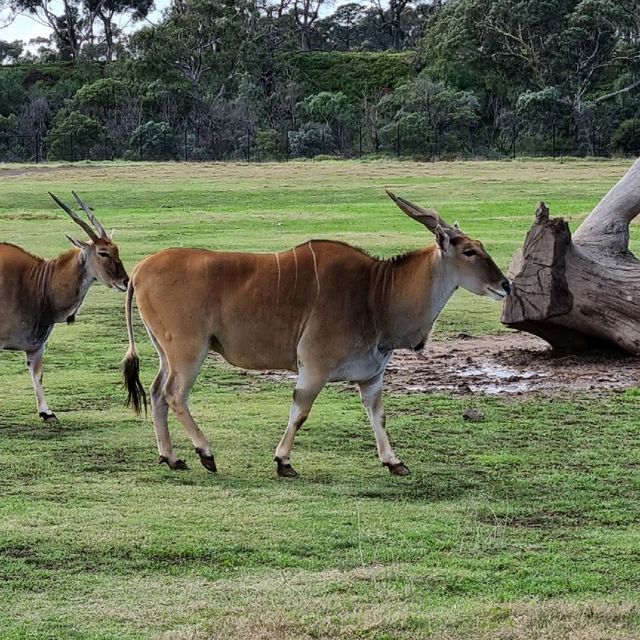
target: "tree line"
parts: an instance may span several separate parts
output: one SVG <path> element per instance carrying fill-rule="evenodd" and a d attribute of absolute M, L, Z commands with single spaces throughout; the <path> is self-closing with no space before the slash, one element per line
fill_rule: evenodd
<path fill-rule="evenodd" d="M 0 42 L 0 160 L 114 158 L 278 160 L 293 157 L 382 154 L 423 158 L 637 154 L 640 150 L 640 0 L 374 0 L 336 5 L 326 0 L 175 0 L 154 25 L 145 20 L 153 7 L 151 0 L 66 0 L 61 4 L 49 0 L 0 0 L 5 18 L 27 13 L 51 26 L 51 38 L 34 43 Z M 125 21 L 138 25 L 136 29 L 121 29 Z"/>

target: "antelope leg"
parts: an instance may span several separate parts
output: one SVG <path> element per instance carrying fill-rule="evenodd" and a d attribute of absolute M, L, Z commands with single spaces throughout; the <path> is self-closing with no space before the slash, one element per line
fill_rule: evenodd
<path fill-rule="evenodd" d="M 410 471 L 396 455 L 388 439 L 382 393 L 383 373 L 366 382 L 358 384 L 363 405 L 371 423 L 374 432 L 379 458 L 383 465 L 387 467 L 393 475 L 409 475 Z"/>
<path fill-rule="evenodd" d="M 43 356 L 46 346 L 46 342 L 41 347 L 34 351 L 30 351 L 26 352 L 26 360 L 36 397 L 36 402 L 39 414 L 43 421 L 48 422 L 58 421 L 55 415 L 50 409 L 46 400 L 44 388 L 42 383 L 43 377 Z"/>

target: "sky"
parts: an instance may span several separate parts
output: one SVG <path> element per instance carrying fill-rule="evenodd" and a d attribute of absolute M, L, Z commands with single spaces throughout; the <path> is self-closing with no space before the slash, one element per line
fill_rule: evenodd
<path fill-rule="evenodd" d="M 10 41 L 21 40 L 28 42 L 33 38 L 42 37 L 48 37 L 50 34 L 50 29 L 46 26 L 41 24 L 30 17 L 26 16 L 18 16 L 12 23 L 4 27 L 0 26 L 0 40 Z M 161 11 L 169 5 L 170 0 L 155 0 L 155 9 L 149 16 L 150 22 L 154 22 L 160 17 Z M 6 24 L 6 16 L 0 15 L 4 20 L 0 20 L 0 25 Z M 55 7 L 55 0 L 51 5 Z"/>

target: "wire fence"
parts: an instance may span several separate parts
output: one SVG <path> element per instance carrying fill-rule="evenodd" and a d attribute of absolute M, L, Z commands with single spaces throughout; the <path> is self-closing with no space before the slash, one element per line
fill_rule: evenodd
<path fill-rule="evenodd" d="M 38 163 L 51 160 L 74 161 L 96 160 L 183 161 L 233 161 L 256 162 L 276 161 L 323 156 L 349 158 L 360 158 L 366 156 L 382 156 L 432 161 L 452 159 L 481 158 L 493 159 L 523 156 L 557 157 L 564 156 L 611 156 L 608 146 L 594 138 L 588 145 L 557 136 L 554 128 L 552 137 L 524 135 L 516 126 L 491 137 L 470 128 L 464 131 L 443 129 L 423 132 L 403 128 L 399 123 L 379 128 L 361 123 L 348 129 L 322 124 L 284 131 L 257 129 L 248 125 L 245 129 L 215 131 L 197 128 L 176 131 L 162 123 L 149 123 L 124 139 L 105 130 L 101 132 L 41 133 L 37 130 L 29 135 L 10 135 L 0 133 L 0 162 Z"/>

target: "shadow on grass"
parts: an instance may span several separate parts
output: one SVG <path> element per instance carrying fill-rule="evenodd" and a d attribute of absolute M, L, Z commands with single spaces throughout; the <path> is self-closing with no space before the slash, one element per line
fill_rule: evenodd
<path fill-rule="evenodd" d="M 50 423 L 36 422 L 38 418 L 34 418 L 33 421 L 18 423 L 0 419 L 0 433 L 3 437 L 21 439 L 32 441 L 37 440 L 41 441 L 54 440 L 70 437 L 91 429 L 95 429 L 95 425 L 73 423 L 69 421 L 63 421 Z"/>

